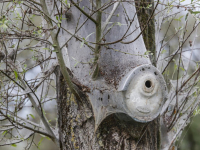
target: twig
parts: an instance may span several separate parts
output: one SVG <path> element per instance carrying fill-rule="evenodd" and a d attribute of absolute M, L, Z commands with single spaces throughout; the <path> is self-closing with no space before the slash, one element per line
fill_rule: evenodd
<path fill-rule="evenodd" d="M 75 3 L 73 2 L 75 1 L 71 0 L 72 4 L 78 9 L 86 16 L 97 25 L 98 24 L 96 20 L 94 19 L 89 15 L 87 14 L 89 13 L 87 13 L 82 9 Z"/>
<path fill-rule="evenodd" d="M 110 14 L 106 20 L 104 24 L 105 25 L 103 25 L 101 30 L 102 30 L 103 33 L 110 20 L 116 10 L 119 5 L 120 2 L 116 2 L 114 5 L 112 10 Z"/>

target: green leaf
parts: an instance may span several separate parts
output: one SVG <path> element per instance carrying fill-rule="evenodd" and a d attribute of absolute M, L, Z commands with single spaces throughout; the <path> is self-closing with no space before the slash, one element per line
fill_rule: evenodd
<path fill-rule="evenodd" d="M 2 135 L 5 135 L 7 132 L 7 130 L 3 132 Z"/>
<path fill-rule="evenodd" d="M 13 144 L 10 146 L 17 147 L 17 145 L 15 144 Z"/>
<path fill-rule="evenodd" d="M 178 67 L 182 70 L 184 71 L 186 70 L 182 67 Z"/>
<path fill-rule="evenodd" d="M 77 63 L 73 66 L 76 67 L 79 63 L 80 62 L 75 62 Z"/>
<path fill-rule="evenodd" d="M 29 115 L 34 119 L 35 119 L 34 115 L 30 114 Z"/>
<path fill-rule="evenodd" d="M 164 48 L 161 52 L 161 54 L 164 54 L 166 51 Z"/>
<path fill-rule="evenodd" d="M 199 113 L 200 115 L 200 111 L 199 106 L 198 106 L 193 113 L 194 116 L 198 115 Z"/>
<path fill-rule="evenodd" d="M 152 6 L 152 4 L 151 4 L 146 7 L 147 8 L 153 7 Z"/>
<path fill-rule="evenodd" d="M 184 17 L 183 16 L 181 16 L 178 18 L 173 20 L 180 21 L 182 20 L 180 19 Z"/>
<path fill-rule="evenodd" d="M 18 74 L 15 70 L 14 72 L 16 80 L 18 79 Z"/>
<path fill-rule="evenodd" d="M 52 50 L 52 52 L 57 52 L 55 53 L 59 52 L 56 50 Z"/>
<path fill-rule="evenodd" d="M 82 48 L 84 44 L 84 40 L 82 40 L 80 48 Z"/>
<path fill-rule="evenodd" d="M 43 136 L 38 143 L 38 148 L 40 146 L 44 138 Z"/>
<path fill-rule="evenodd" d="M 14 44 L 9 48 L 14 48 L 15 46 L 15 44 Z"/>
<path fill-rule="evenodd" d="M 52 140 L 48 137 L 45 138 L 51 141 Z"/>
<path fill-rule="evenodd" d="M 178 69 L 177 68 L 176 62 L 174 65 L 174 70 Z"/>
<path fill-rule="evenodd" d="M 147 51 L 143 54 L 146 55 L 150 55 L 148 54 L 152 51 Z"/>
<path fill-rule="evenodd" d="M 45 50 L 51 50 L 48 48 L 41 48 Z"/>
<path fill-rule="evenodd" d="M 200 12 L 200 11 L 190 11 L 191 14 L 199 14 Z"/>
<path fill-rule="evenodd" d="M 117 22 L 117 26 L 118 25 L 121 27 L 122 24 L 119 22 Z"/>
<path fill-rule="evenodd" d="M 88 35 L 85 39 L 86 40 L 93 34 L 96 32 L 92 32 L 92 33 Z"/>
<path fill-rule="evenodd" d="M 187 13 L 185 17 L 185 20 L 187 20 L 189 13 Z"/>

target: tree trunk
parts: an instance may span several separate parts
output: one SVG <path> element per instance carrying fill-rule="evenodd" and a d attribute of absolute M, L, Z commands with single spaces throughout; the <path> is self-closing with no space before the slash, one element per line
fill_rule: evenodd
<path fill-rule="evenodd" d="M 155 119 L 154 121 L 147 123 L 139 123 L 134 121 L 127 116 L 119 117 L 122 118 L 127 118 L 126 120 L 122 120 L 114 114 L 109 116 L 103 121 L 95 133 L 95 122 L 91 106 L 89 103 L 89 101 L 81 102 L 75 99 L 73 95 L 70 93 L 61 73 L 57 68 L 57 89 L 58 95 L 57 99 L 58 107 L 58 124 L 59 130 L 60 146 L 62 150 L 72 150 L 76 149 L 85 150 L 130 150 L 134 149 L 139 150 L 158 150 L 160 145 L 159 119 Z M 122 113 L 118 115 L 123 115 Z"/>
<path fill-rule="evenodd" d="M 138 18 L 140 25 L 141 29 L 145 28 L 144 32 L 142 33 L 145 45 L 147 50 L 152 52 L 150 54 L 150 56 L 149 54 L 152 63 L 155 67 L 156 65 L 156 54 L 155 37 L 155 25 L 154 14 L 152 14 L 154 9 L 154 1 L 152 0 L 136 0 L 136 7 Z M 150 16 L 151 18 L 146 28 L 145 27 L 147 23 L 147 22 Z M 151 15 L 153 15 L 152 18 L 151 16 Z M 152 53 L 152 56 L 151 54 Z"/>
<path fill-rule="evenodd" d="M 60 148 L 63 150 L 72 150 L 76 149 L 85 150 L 130 150 L 134 149 L 139 150 L 156 150 L 160 149 L 160 122 L 159 118 L 147 123 L 142 123 L 136 122 L 131 118 L 124 114 L 112 114 L 105 118 L 96 130 L 95 121 L 95 118 L 100 113 L 93 108 L 90 102 L 91 102 L 86 92 L 83 97 L 84 101 L 77 100 L 70 92 L 68 87 L 58 67 L 56 71 L 57 83 L 57 93 L 58 115 L 59 138 L 60 142 Z M 107 83 L 115 90 L 117 85 L 122 74 L 139 65 L 148 63 L 148 61 L 140 56 L 135 56 L 138 54 L 144 55 L 143 46 L 137 43 L 137 42 L 125 45 L 118 43 L 110 46 L 113 48 L 121 48 L 123 52 L 126 52 L 127 54 L 123 54 L 118 52 L 114 52 L 104 47 L 101 50 L 99 61 L 100 69 L 101 74 Z M 77 41 L 67 45 L 68 50 L 68 54 L 76 58 L 79 62 L 93 58 L 89 57 L 91 52 L 88 52 L 88 48 L 82 47 L 82 54 L 79 54 L 77 49 L 81 49 L 79 45 L 77 47 Z M 75 78 L 83 85 L 89 83 L 87 86 L 92 87 L 90 84 L 92 81 L 84 74 L 84 70 L 88 70 L 92 67 L 85 66 L 77 68 L 73 66 L 74 62 L 72 60 L 71 70 L 74 74 Z M 107 43 L 117 40 L 124 31 L 127 31 L 121 27 L 115 27 L 115 32 L 110 32 L 105 38 Z M 93 32 L 94 27 L 93 27 L 90 22 L 81 30 L 82 37 L 85 37 Z M 77 24 L 72 22 L 78 19 L 77 10 L 76 10 L 68 23 L 68 29 L 75 28 L 73 27 Z M 130 20 L 125 17 L 121 18 L 114 17 L 115 21 L 119 21 L 121 24 L 126 23 Z M 121 15 L 124 14 L 123 7 L 129 7 L 129 4 L 124 4 L 124 6 L 115 11 Z M 99 90 L 102 95 L 106 94 L 107 90 Z M 134 10 L 132 10 L 127 13 L 133 16 Z M 120 58 L 123 63 L 116 61 L 115 58 Z M 126 56 L 129 53 L 135 53 L 135 55 Z M 85 91 L 80 85 L 79 89 Z M 146 40 L 145 44 L 152 40 Z M 90 94 L 96 94 L 92 90 Z M 91 35 L 90 40 L 94 37 Z M 151 39 L 151 36 L 146 37 Z M 85 79 L 80 79 L 85 76 Z M 111 10 L 108 10 L 108 15 L 109 13 Z M 154 37 L 154 33 L 151 33 Z M 114 79 L 112 83 L 110 81 Z M 153 44 L 151 43 L 147 45 Z"/>

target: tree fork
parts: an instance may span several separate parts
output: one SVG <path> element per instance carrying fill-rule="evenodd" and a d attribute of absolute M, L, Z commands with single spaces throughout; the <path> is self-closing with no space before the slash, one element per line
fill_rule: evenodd
<path fill-rule="evenodd" d="M 78 102 L 70 91 L 59 69 L 57 69 L 56 72 L 57 93 L 58 115 L 58 125 L 59 129 L 60 149 L 62 150 L 75 149 L 79 149 L 86 150 L 84 149 L 95 150 L 114 150 L 112 149 L 121 150 L 127 150 L 131 149 L 140 150 L 159 150 L 160 143 L 158 139 L 160 139 L 159 124 L 159 118 L 151 122 L 147 123 L 139 123 L 134 121 L 127 116 L 121 114 L 114 115 L 116 114 L 111 115 L 105 119 L 99 127 L 95 133 L 95 122 L 91 106 L 86 101 L 84 105 Z M 121 115 L 122 115 L 122 118 L 128 118 L 128 121 L 121 120 Z"/>

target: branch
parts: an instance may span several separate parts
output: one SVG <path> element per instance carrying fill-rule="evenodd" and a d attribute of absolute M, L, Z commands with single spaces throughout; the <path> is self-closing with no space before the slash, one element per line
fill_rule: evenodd
<path fill-rule="evenodd" d="M 49 125 L 44 115 L 42 110 L 39 109 L 38 105 L 37 105 L 35 100 L 31 93 L 27 93 L 29 94 L 27 94 L 33 106 L 40 117 L 45 127 L 45 128 L 47 131 L 51 136 L 52 138 L 53 136 L 52 141 L 54 141 L 56 143 L 58 142 L 57 139 Z M 27 90 L 32 92 L 34 94 L 35 94 L 32 89 L 28 86 L 28 88 L 26 82 L 24 81 L 20 75 L 19 73 L 18 75 L 18 79 L 21 81 L 22 85 L 18 84 L 15 80 L 8 76 L 7 74 L 0 70 L 0 72 L 1 72 L 10 79 L 16 84 L 23 90 L 24 90 L 25 93 Z M 40 104 L 39 100 L 38 103 Z"/>
<path fill-rule="evenodd" d="M 89 15 L 75 3 L 73 2 L 75 1 L 71 0 L 72 4 L 78 9 L 86 16 L 97 25 L 99 23 Z"/>
<path fill-rule="evenodd" d="M 2 108 L 1 106 L 1 110 L 7 110 L 11 117 L 12 115 L 13 118 L 16 117 L 21 120 L 23 120 L 23 121 L 32 125 L 36 127 L 41 128 L 44 130 L 41 126 L 41 125 L 35 123 L 29 120 L 22 118 L 18 116 L 12 112 L 8 110 L 6 109 L 8 108 Z M 5 115 L 0 111 L 2 115 L 3 114 L 5 117 L 9 117 Z"/>
<path fill-rule="evenodd" d="M 31 133 L 31 134 L 24 138 L 15 142 L 11 142 L 6 144 L 1 144 L 0 146 L 6 146 L 18 143 L 20 143 L 30 138 L 34 133 Z"/>
<path fill-rule="evenodd" d="M 121 43 L 125 44 L 129 44 L 137 40 L 144 31 L 148 25 L 153 16 L 156 9 L 159 3 L 159 0 L 158 0 L 156 5 L 152 13 L 145 26 L 140 33 L 134 40 L 126 42 L 121 41 Z"/>
<path fill-rule="evenodd" d="M 40 6 L 42 5 L 34 0 L 28 0 L 30 1 Z"/>
<path fill-rule="evenodd" d="M 92 77 L 94 80 L 98 77 L 99 71 L 98 58 L 99 60 L 99 54 L 101 47 L 99 44 L 96 44 L 95 47 L 95 52 L 94 65 L 95 67 Z M 96 29 L 96 43 L 100 43 L 101 39 L 101 31 L 102 33 L 101 26 L 101 17 L 102 13 L 103 12 L 99 11 L 97 13 L 96 22 L 97 20 Z M 97 9 L 101 8 L 101 0 L 96 0 L 96 3 Z"/>
<path fill-rule="evenodd" d="M 26 82 L 20 77 L 22 76 L 18 76 L 19 79 L 22 83 L 24 87 L 32 92 L 32 94 L 28 93 L 30 94 L 27 94 L 33 106 L 40 117 L 45 127 L 45 128 L 50 135 L 51 135 L 52 141 L 54 141 L 56 143 L 58 142 L 57 139 L 49 125 L 49 124 L 46 119 L 43 113 L 42 108 L 40 105 L 41 109 L 41 111 L 38 106 L 39 105 L 37 105 L 35 100 L 33 96 L 31 95 L 34 94 L 36 96 L 33 90 L 28 86 L 26 86 Z M 39 104 L 41 103 L 39 102 L 38 102 Z"/>
<path fill-rule="evenodd" d="M 53 46 L 56 52 L 57 57 L 59 65 L 60 65 L 60 68 L 65 80 L 66 81 L 68 86 L 69 86 L 70 91 L 74 94 L 76 98 L 81 99 L 82 99 L 77 89 L 78 89 L 72 82 L 68 72 L 66 68 L 65 63 L 63 58 L 61 49 L 57 38 L 56 33 L 55 33 L 52 31 L 50 31 L 50 34 L 53 42 Z M 51 19 L 46 5 L 45 0 L 40 0 L 41 6 L 42 4 L 42 9 L 45 15 L 44 17 L 47 22 L 48 26 L 53 27 L 53 24 Z"/>
<path fill-rule="evenodd" d="M 116 2 L 114 5 L 112 10 L 110 14 L 106 20 L 102 28 L 102 31 L 103 33 L 105 29 L 109 22 L 115 11 L 119 5 L 119 2 Z"/>
<path fill-rule="evenodd" d="M 52 139 L 55 137 L 51 137 L 53 136 L 45 132 L 38 130 L 37 130 L 22 123 L 18 123 L 20 122 L 14 120 L 13 118 L 11 121 L 10 117 L 6 116 L 1 110 L 0 112 L 4 117 L 9 118 L 7 119 L 11 122 L 17 123 L 16 124 L 21 126 L 27 129 L 35 132 L 46 136 Z M 15 115 L 14 116 L 10 114 L 13 112 L 9 112 L 10 116 L 14 118 L 15 117 L 19 118 L 20 119 L 25 121 L 26 122 L 27 122 L 32 125 L 35 126 L 37 125 L 38 128 L 42 128 L 40 126 L 30 121 L 24 119 Z"/>
<path fill-rule="evenodd" d="M 168 62 L 168 63 L 163 70 L 162 73 L 163 74 L 168 66 L 169 66 L 170 63 L 174 58 L 181 48 L 182 46 L 183 48 L 183 46 L 187 40 L 191 35 L 196 28 L 197 28 L 200 23 L 199 21 L 198 24 L 194 27 L 193 28 L 193 29 L 183 42 L 182 42 L 180 47 L 179 45 L 179 47 L 176 51 Z"/>

